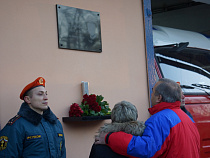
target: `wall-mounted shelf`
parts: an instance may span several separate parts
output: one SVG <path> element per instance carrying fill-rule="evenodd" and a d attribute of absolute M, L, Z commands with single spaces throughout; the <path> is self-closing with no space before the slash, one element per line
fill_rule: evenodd
<path fill-rule="evenodd" d="M 100 120 L 111 119 L 111 115 L 107 115 L 105 116 L 90 116 L 76 117 L 62 117 L 63 122 L 67 122 L 82 121 L 91 121 Z"/>

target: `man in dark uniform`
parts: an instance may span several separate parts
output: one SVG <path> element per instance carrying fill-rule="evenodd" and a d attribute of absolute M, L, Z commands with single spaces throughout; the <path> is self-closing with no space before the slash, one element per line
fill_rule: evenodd
<path fill-rule="evenodd" d="M 10 120 L 7 124 L 0 132 L 0 158 L 8 158 L 12 157 L 19 158 L 23 157 L 38 158 L 66 158 L 65 140 L 61 123 L 53 113 L 48 106 L 48 101 L 47 92 L 45 88 L 45 78 L 39 77 L 34 81 L 26 86 L 22 91 L 20 95 L 20 99 L 24 100 L 17 115 Z"/>

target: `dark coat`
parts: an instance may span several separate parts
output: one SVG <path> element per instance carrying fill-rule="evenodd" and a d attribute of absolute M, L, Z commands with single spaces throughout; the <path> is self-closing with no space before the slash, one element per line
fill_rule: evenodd
<path fill-rule="evenodd" d="M 91 149 L 91 151 L 89 157 L 90 158 L 127 158 L 127 157 L 120 155 L 112 151 L 111 148 L 106 145 L 94 144 L 93 145 Z"/>
<path fill-rule="evenodd" d="M 141 136 L 144 131 L 145 127 L 144 123 L 139 121 L 128 121 L 130 122 L 119 123 L 115 122 L 111 123 L 107 123 L 102 126 L 99 131 L 99 135 L 104 132 L 104 133 L 113 132 L 123 131 L 126 133 L 132 134 L 137 136 Z M 89 157 L 90 158 L 127 158 L 127 157 L 120 155 L 112 151 L 112 149 L 106 145 L 99 145 L 93 144 L 91 150 Z"/>
<path fill-rule="evenodd" d="M 18 158 L 24 157 L 37 158 L 49 158 L 47 157 L 56 158 L 65 158 L 66 156 L 65 141 L 62 126 L 60 122 L 57 118 L 52 112 L 49 108 L 41 115 L 32 110 L 26 103 L 23 103 L 17 115 L 9 121 L 5 127 L 1 130 L 0 135 L 0 141 L 2 145 L 0 148 L 0 157 L 3 158 L 13 157 Z"/>

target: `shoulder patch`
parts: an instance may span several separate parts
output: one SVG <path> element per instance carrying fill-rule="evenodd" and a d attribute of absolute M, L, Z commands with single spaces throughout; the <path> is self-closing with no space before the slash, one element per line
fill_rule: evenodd
<path fill-rule="evenodd" d="M 21 116 L 20 115 L 16 115 L 16 116 L 9 120 L 7 124 L 9 125 L 13 125 L 13 123 L 17 121 Z"/>
<path fill-rule="evenodd" d="M 1 136 L 0 139 L 0 151 L 4 150 L 5 149 L 6 149 L 8 141 L 8 137 L 6 136 Z"/>

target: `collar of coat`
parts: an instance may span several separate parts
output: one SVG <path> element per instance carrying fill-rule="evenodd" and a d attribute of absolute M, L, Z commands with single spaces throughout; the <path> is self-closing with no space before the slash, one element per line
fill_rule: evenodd
<path fill-rule="evenodd" d="M 152 107 L 148 109 L 149 113 L 152 115 L 162 110 L 167 109 L 180 109 L 180 106 L 181 102 L 179 101 L 175 101 L 177 102 L 170 103 L 166 102 L 162 102 L 158 104 L 157 104 Z"/>
<path fill-rule="evenodd" d="M 28 104 L 24 102 L 24 104 L 23 102 L 18 113 L 18 115 L 19 115 L 28 121 L 34 124 L 34 125 L 38 125 L 41 121 L 42 118 L 44 118 L 50 122 L 51 124 L 55 124 L 57 119 L 57 118 L 54 114 L 50 109 L 48 106 L 48 109 L 43 112 L 43 115 L 40 114 L 31 109 Z"/>

